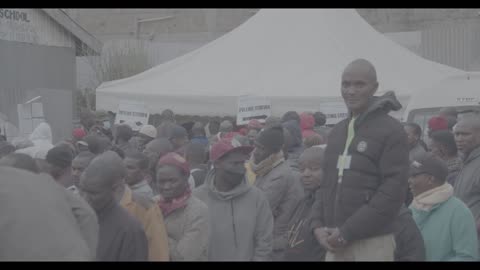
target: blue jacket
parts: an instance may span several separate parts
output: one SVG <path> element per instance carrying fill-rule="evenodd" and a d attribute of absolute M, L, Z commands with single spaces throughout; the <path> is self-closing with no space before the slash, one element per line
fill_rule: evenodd
<path fill-rule="evenodd" d="M 428 211 L 417 210 L 411 207 L 413 217 L 420 230 L 424 240 L 426 252 L 426 261 L 470 261 L 477 260 L 478 256 L 478 242 L 475 222 L 472 214 L 468 207 L 457 198 L 452 196 L 447 201 L 438 204 Z"/>
<path fill-rule="evenodd" d="M 191 139 L 191 143 L 198 143 L 203 145 L 206 146 L 209 144 L 209 141 L 207 137 L 203 136 L 196 136 L 198 137 L 194 137 Z"/>

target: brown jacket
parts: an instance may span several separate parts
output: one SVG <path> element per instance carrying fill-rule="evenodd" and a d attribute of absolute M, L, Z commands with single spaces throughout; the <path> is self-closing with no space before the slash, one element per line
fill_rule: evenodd
<path fill-rule="evenodd" d="M 169 251 L 167 234 L 163 216 L 158 206 L 154 201 L 150 199 L 132 192 L 128 186 L 125 186 L 125 191 L 120 203 L 121 206 L 125 208 L 128 212 L 139 220 L 142 224 L 148 240 L 149 248 L 149 261 L 169 261 Z"/>

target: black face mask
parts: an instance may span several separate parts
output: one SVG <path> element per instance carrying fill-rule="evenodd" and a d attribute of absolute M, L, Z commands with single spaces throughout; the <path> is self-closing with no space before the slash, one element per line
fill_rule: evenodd
<path fill-rule="evenodd" d="M 231 186 L 236 186 L 240 184 L 243 180 L 244 178 L 244 174 L 233 173 L 225 172 L 226 182 L 230 183 Z"/>
<path fill-rule="evenodd" d="M 238 184 L 244 179 L 246 171 L 245 168 L 240 169 L 232 168 L 228 168 L 230 169 L 224 170 L 224 173 L 227 179 L 228 179 L 227 181 L 231 183 L 236 185 Z"/>

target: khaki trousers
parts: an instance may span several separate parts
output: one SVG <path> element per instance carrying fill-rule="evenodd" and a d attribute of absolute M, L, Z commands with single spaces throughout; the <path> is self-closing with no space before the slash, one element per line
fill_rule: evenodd
<path fill-rule="evenodd" d="M 325 260 L 328 261 L 394 261 L 394 253 L 396 245 L 395 240 L 393 233 L 388 235 L 386 235 L 360 240 L 356 241 L 350 244 L 345 248 L 334 253 L 328 251 Z"/>

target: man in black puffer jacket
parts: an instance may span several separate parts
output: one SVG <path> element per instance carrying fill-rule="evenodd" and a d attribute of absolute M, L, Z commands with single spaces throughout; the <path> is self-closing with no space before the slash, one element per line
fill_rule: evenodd
<path fill-rule="evenodd" d="M 373 96 L 378 88 L 375 68 L 368 60 L 360 59 L 354 61 L 347 67 L 342 75 L 342 95 L 350 112 L 350 117 L 338 123 L 330 133 L 325 154 L 325 177 L 317 193 L 317 198 L 312 210 L 313 214 L 310 226 L 317 239 L 328 251 L 326 257 L 326 261 L 351 261 L 368 260 L 373 261 L 394 260 L 395 241 L 394 236 L 394 224 L 406 196 L 409 165 L 407 136 L 400 122 L 387 114 L 392 110 L 398 110 L 402 107 L 392 91 L 378 97 Z"/>

